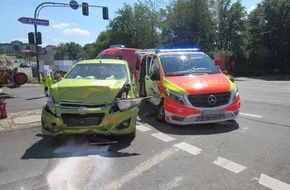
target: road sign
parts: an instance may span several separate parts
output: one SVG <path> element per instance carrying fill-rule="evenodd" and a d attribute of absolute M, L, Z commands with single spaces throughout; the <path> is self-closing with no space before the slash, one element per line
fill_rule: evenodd
<path fill-rule="evenodd" d="M 40 25 L 47 26 L 49 25 L 49 20 L 39 19 L 26 17 L 22 17 L 18 19 L 18 21 L 24 24 Z"/>

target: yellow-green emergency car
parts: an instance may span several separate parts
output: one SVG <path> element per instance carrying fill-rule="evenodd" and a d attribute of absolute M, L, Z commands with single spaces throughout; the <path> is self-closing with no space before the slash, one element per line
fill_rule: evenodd
<path fill-rule="evenodd" d="M 94 59 L 90 60 L 86 60 L 76 63 L 68 73 L 60 80 L 49 87 L 49 96 L 47 102 L 43 108 L 41 117 L 42 129 L 42 134 L 46 136 L 51 136 L 55 137 L 72 134 L 90 134 L 107 136 L 112 135 L 116 136 L 123 135 L 127 135 L 131 137 L 135 137 L 136 127 L 136 120 L 138 112 L 138 106 L 144 98 L 136 98 L 134 81 L 127 62 L 123 60 L 111 59 Z"/>

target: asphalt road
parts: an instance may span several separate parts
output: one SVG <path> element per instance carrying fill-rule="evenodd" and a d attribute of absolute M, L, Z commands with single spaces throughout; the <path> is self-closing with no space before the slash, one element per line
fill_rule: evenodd
<path fill-rule="evenodd" d="M 269 81 L 238 79 L 236 82 L 239 88 L 242 99 L 242 105 L 240 117 L 236 122 L 227 122 L 211 125 L 173 126 L 156 122 L 150 114 L 154 109 L 149 105 L 145 104 L 140 108 L 136 139 L 131 142 L 124 140 L 116 144 L 100 146 L 89 145 L 88 138 L 83 136 L 73 136 L 61 141 L 55 141 L 48 138 L 44 138 L 39 135 L 39 127 L 0 134 L 0 189 L 106 189 L 158 189 L 165 190 L 176 189 L 180 190 L 197 189 L 217 189 L 237 189 L 242 190 L 255 189 L 259 190 L 273 189 L 290 190 L 290 114 L 290 100 L 288 100 L 290 89 L 290 81 Z M 40 106 L 45 99 L 41 87 L 24 87 L 19 94 L 9 95 L 13 101 L 29 101 L 32 110 L 36 105 Z M 17 110 L 15 105 L 9 101 L 10 109 Z M 20 106 L 27 103 L 19 102 Z"/>
<path fill-rule="evenodd" d="M 8 112 L 11 113 L 19 112 L 29 110 L 41 109 L 42 107 L 45 103 L 47 99 L 47 98 L 44 94 L 44 88 L 42 84 L 26 84 L 22 86 L 21 87 L 12 89 L 6 88 L 4 88 L 0 94 L 0 98 L 6 100 L 7 104 Z"/>

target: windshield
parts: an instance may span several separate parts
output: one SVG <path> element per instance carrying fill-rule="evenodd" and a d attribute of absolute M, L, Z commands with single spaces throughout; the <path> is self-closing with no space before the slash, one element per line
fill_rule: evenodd
<path fill-rule="evenodd" d="M 72 69 L 66 76 L 65 78 L 68 79 L 92 79 L 107 80 L 111 80 L 128 79 L 128 76 L 126 70 L 126 66 L 123 64 L 76 64 Z"/>
<path fill-rule="evenodd" d="M 98 59 L 116 59 L 116 57 L 114 55 L 110 54 L 100 54 L 95 58 Z"/>
<path fill-rule="evenodd" d="M 162 65 L 164 72 L 165 76 L 187 75 L 192 74 L 210 74 L 217 73 L 221 72 L 219 70 L 210 59 L 208 56 L 201 54 L 179 54 L 171 55 L 173 54 L 169 55 L 164 55 L 160 56 Z"/>

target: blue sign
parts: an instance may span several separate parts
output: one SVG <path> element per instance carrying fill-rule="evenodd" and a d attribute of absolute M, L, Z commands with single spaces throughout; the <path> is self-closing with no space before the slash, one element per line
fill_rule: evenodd
<path fill-rule="evenodd" d="M 49 25 L 49 20 L 39 19 L 26 17 L 22 17 L 18 19 L 18 21 L 24 24 L 40 25 L 47 26 Z"/>

